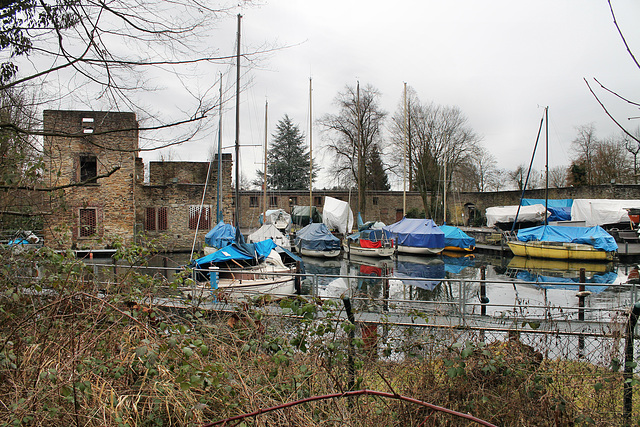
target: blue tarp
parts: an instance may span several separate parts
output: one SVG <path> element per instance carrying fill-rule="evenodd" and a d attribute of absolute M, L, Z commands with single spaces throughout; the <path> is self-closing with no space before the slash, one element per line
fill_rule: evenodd
<path fill-rule="evenodd" d="M 272 249 L 276 248 L 276 245 L 271 238 L 260 242 L 250 243 L 239 243 L 235 242 L 213 253 L 192 261 L 192 267 L 205 269 L 214 264 L 223 263 L 230 260 L 239 261 L 253 261 L 249 264 L 256 264 L 262 261 L 268 256 Z"/>
<path fill-rule="evenodd" d="M 405 217 L 400 221 L 388 226 L 382 227 L 388 239 L 396 239 L 399 245 L 404 246 L 430 248 L 444 248 L 445 244 L 445 237 L 444 232 L 437 227 L 433 220 L 429 219 L 413 219 Z"/>
<path fill-rule="evenodd" d="M 453 226 L 445 225 L 438 227 L 444 232 L 445 238 L 445 246 L 450 246 L 462 248 L 464 249 L 469 248 L 474 248 L 476 243 L 475 239 L 469 236 L 464 232 L 458 228 Z"/>
<path fill-rule="evenodd" d="M 547 203 L 547 207 L 562 208 L 571 208 L 573 203 L 573 199 L 548 199 Z M 545 199 L 535 199 L 523 198 L 521 205 L 526 206 L 538 204 L 545 206 Z"/>
<path fill-rule="evenodd" d="M 394 277 L 399 279 L 407 285 L 416 286 L 428 290 L 432 290 L 442 281 L 433 279 L 441 279 L 445 278 L 445 264 L 441 262 L 427 264 L 415 263 L 403 261 L 398 261 L 396 267 L 394 274 Z M 417 280 L 414 278 L 421 278 Z"/>
<path fill-rule="evenodd" d="M 517 236 L 519 240 L 524 242 L 531 241 L 543 241 L 573 243 L 578 243 L 591 245 L 596 249 L 603 250 L 608 252 L 617 250 L 618 246 L 613 237 L 599 226 L 589 227 L 576 227 L 554 226 L 547 225 L 528 228 L 519 230 Z"/>
<path fill-rule="evenodd" d="M 236 240 L 236 228 L 230 224 L 226 224 L 221 220 L 216 226 L 205 235 L 205 244 L 212 247 L 217 248 L 221 248 L 227 246 Z"/>
<path fill-rule="evenodd" d="M 296 233 L 294 244 L 297 247 L 309 250 L 324 251 L 339 250 L 341 247 L 341 243 L 339 239 L 330 233 L 326 225 L 322 223 L 311 223 Z"/>
<path fill-rule="evenodd" d="M 547 221 L 571 221 L 571 207 L 550 207 L 550 205 L 547 209 L 550 214 Z"/>

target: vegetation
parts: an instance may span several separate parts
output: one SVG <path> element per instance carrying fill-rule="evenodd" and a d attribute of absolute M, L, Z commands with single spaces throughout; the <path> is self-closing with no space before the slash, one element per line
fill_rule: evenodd
<path fill-rule="evenodd" d="M 70 255 L 43 250 L 18 256 L 3 252 L 0 321 L 0 425 L 119 426 L 200 425 L 307 398 L 362 389 L 375 390 L 409 397 L 472 415 L 499 425 L 620 425 L 622 375 L 614 358 L 608 369 L 581 362 L 548 360 L 518 339 L 488 339 L 458 330 L 442 330 L 395 325 L 382 320 L 382 325 L 352 324 L 344 314 L 344 304 L 339 300 L 316 300 L 300 297 L 271 302 L 267 300 L 250 302 L 232 311 L 206 311 L 201 307 L 211 299 L 181 299 L 183 308 L 162 308 L 143 304 L 144 298 L 178 296 L 192 284 L 188 271 L 167 279 L 162 273 L 149 277 L 123 265 L 142 264 L 155 250 L 153 244 L 131 248 L 118 246 L 116 257 L 121 267 L 90 268 Z M 312 401 L 247 419 L 244 425 L 301 425 L 402 426 L 426 423 L 441 425 L 471 425 L 468 421 L 401 400 L 362 395 L 350 398 Z M 429 320 L 426 314 L 414 310 L 413 318 Z M 640 412 L 634 407 L 634 423 Z"/>
<path fill-rule="evenodd" d="M 286 114 L 278 123 L 276 132 L 272 137 L 272 142 L 267 154 L 267 182 L 268 188 L 278 190 L 291 190 L 308 189 L 311 183 L 309 178 L 310 172 L 310 154 L 304 141 L 305 137 L 297 125 L 296 126 Z M 264 171 L 257 171 L 258 179 L 254 181 L 255 185 L 261 186 L 264 178 Z M 318 167 L 314 162 L 313 173 L 314 180 L 317 174 Z"/>

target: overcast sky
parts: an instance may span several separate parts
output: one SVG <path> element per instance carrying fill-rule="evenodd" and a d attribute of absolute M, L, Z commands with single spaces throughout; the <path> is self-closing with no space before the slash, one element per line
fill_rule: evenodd
<path fill-rule="evenodd" d="M 273 134 L 277 122 L 287 113 L 306 135 L 309 128 L 309 77 L 313 82 L 313 119 L 338 111 L 332 101 L 346 85 L 371 84 L 381 92 L 380 106 L 392 116 L 401 101 L 404 82 L 414 88 L 422 102 L 459 107 L 502 168 L 512 169 L 522 162 L 528 164 L 544 106 L 549 106 L 550 167 L 569 164 L 576 126 L 593 122 L 601 138 L 620 133 L 590 93 L 582 78 L 598 80 L 631 100 L 640 101 L 640 72 L 628 54 L 614 25 L 606 0 L 543 0 L 524 2 L 510 0 L 386 1 L 324 0 L 320 1 L 269 0 L 260 6 L 243 9 L 242 46 L 245 52 L 265 44 L 291 47 L 274 52 L 249 71 L 250 86 L 241 96 L 241 163 L 244 174 L 253 180 L 256 169 L 261 169 L 262 147 L 248 147 L 264 142 L 264 103 L 269 102 L 268 134 Z M 636 0 L 612 0 L 619 24 L 632 50 L 640 57 L 640 3 Z M 215 129 L 196 142 L 173 149 L 173 157 L 182 160 L 203 160 L 203 155 L 216 140 Z M 236 21 L 231 18 L 220 24 L 211 38 L 223 55 L 234 53 Z M 633 121 L 626 118 L 640 116 L 640 111 L 599 90 L 599 94 L 620 121 L 635 128 L 640 125 L 640 119 Z M 224 116 L 223 146 L 233 146 L 235 113 L 230 108 Z M 313 125 L 313 155 L 325 166 L 331 160 L 320 151 L 323 144 L 319 125 Z M 328 176 L 321 173 L 320 189 L 332 185 Z M 544 168 L 544 155 L 541 151 L 534 167 Z M 235 79 L 235 71 L 220 68 L 230 80 Z M 156 159 L 158 153 L 143 154 L 145 160 Z"/>

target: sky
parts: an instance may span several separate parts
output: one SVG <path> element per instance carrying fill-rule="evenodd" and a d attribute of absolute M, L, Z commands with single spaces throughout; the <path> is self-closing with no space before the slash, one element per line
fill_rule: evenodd
<path fill-rule="evenodd" d="M 249 66 L 248 62 L 242 63 L 246 88 L 241 95 L 241 172 L 250 179 L 255 178 L 255 169 L 262 169 L 263 145 L 265 137 L 265 100 L 268 104 L 267 129 L 270 141 L 278 121 L 287 113 L 306 135 L 309 131 L 309 78 L 313 83 L 312 120 L 338 112 L 333 99 L 348 85 L 372 85 L 381 92 L 380 107 L 392 116 L 401 104 L 404 83 L 413 88 L 422 102 L 459 107 L 484 145 L 496 158 L 499 168 L 512 169 L 529 161 L 545 106 L 549 106 L 549 167 L 569 165 L 571 158 L 571 141 L 576 137 L 576 126 L 593 123 L 600 138 L 619 135 L 620 131 L 593 97 L 583 79 L 597 86 L 593 78 L 631 100 L 640 101 L 640 71 L 631 59 L 617 31 L 606 0 L 479 1 L 475 0 L 423 1 L 398 0 L 394 2 L 345 0 L 305 1 L 270 0 L 242 10 L 242 50 L 247 52 L 265 45 L 282 47 Z M 618 23 L 632 50 L 640 57 L 640 2 L 632 0 L 612 0 Z M 212 144 L 216 144 L 217 130 L 212 126 L 209 133 L 190 143 L 172 149 L 171 157 L 181 160 L 201 160 Z M 597 93 L 618 120 L 634 129 L 640 125 L 640 120 L 627 120 L 640 115 L 640 110 L 599 89 Z M 233 16 L 219 23 L 210 38 L 222 54 L 234 54 L 237 22 Z M 316 188 L 328 188 L 333 184 L 326 167 L 332 160 L 323 147 L 321 128 L 314 122 L 312 128 L 314 157 L 323 167 Z M 223 115 L 223 144 L 225 152 L 233 152 L 235 113 L 230 104 Z M 228 67 L 211 73 L 224 72 L 227 86 L 235 77 L 235 71 Z M 534 168 L 544 169 L 544 152 L 538 152 Z M 145 161 L 157 159 L 160 152 L 143 153 Z"/>

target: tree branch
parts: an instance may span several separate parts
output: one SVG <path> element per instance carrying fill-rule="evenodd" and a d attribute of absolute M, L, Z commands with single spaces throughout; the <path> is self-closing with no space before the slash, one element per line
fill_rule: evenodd
<path fill-rule="evenodd" d="M 99 179 L 109 177 L 121 168 L 119 165 L 110 171 L 104 174 L 96 176 L 80 182 L 57 186 L 51 187 L 45 187 L 41 188 L 25 186 L 16 186 L 0 185 L 0 189 L 23 190 L 37 191 L 46 192 L 54 191 L 67 188 L 83 186 L 87 184 L 95 182 Z"/>

